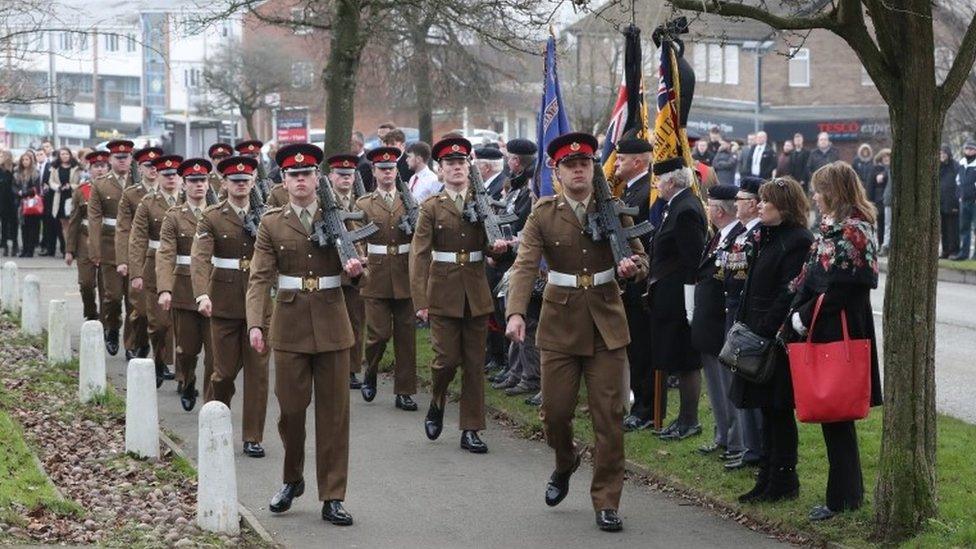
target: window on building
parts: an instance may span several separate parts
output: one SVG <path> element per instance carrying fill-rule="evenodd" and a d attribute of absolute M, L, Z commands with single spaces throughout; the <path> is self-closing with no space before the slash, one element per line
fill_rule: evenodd
<path fill-rule="evenodd" d="M 131 53 L 136 52 L 137 48 L 137 41 L 135 33 L 128 33 L 126 36 L 126 51 Z"/>
<path fill-rule="evenodd" d="M 727 45 L 723 47 L 724 63 L 724 83 L 731 85 L 739 85 L 739 47 L 735 45 Z"/>
<path fill-rule="evenodd" d="M 104 47 L 107 52 L 117 52 L 119 48 L 119 36 L 116 34 L 105 34 L 104 37 Z"/>
<path fill-rule="evenodd" d="M 723 79 L 723 57 L 722 46 L 719 44 L 708 44 L 708 82 L 713 83 L 721 83 Z"/>
<path fill-rule="evenodd" d="M 297 88 L 307 88 L 311 87 L 313 79 L 313 67 L 311 63 L 307 62 L 294 62 L 292 65 L 292 87 Z"/>
<path fill-rule="evenodd" d="M 86 33 L 79 33 L 77 42 L 79 51 L 88 51 L 89 47 L 89 35 Z"/>
<path fill-rule="evenodd" d="M 311 33 L 312 29 L 309 27 L 302 24 L 305 20 L 305 12 L 303 8 L 298 7 L 291 9 L 291 18 L 294 23 L 294 33 L 297 35 L 306 35 Z"/>
<path fill-rule="evenodd" d="M 73 38 L 72 33 L 68 32 L 60 32 L 59 35 L 59 51 L 69 51 L 73 49 Z"/>
<path fill-rule="evenodd" d="M 788 62 L 789 86 L 794 87 L 810 87 L 810 52 L 808 48 L 793 48 L 791 51 L 791 57 Z"/>
<path fill-rule="evenodd" d="M 735 85 L 739 85 L 739 56 L 740 48 L 736 45 L 724 45 L 716 43 L 700 43 L 695 45 L 693 63 L 697 81 Z"/>
<path fill-rule="evenodd" d="M 190 88 L 197 88 L 202 82 L 202 74 L 200 69 L 194 68 L 189 68 L 184 70 L 184 86 Z"/>
<path fill-rule="evenodd" d="M 696 81 L 705 81 L 707 78 L 707 69 L 708 65 L 707 61 L 708 49 L 708 44 L 697 43 L 699 44 L 695 44 L 694 55 L 694 69 L 696 76 Z"/>

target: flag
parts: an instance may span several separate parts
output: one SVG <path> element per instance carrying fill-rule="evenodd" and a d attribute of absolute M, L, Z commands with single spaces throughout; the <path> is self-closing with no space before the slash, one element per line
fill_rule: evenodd
<path fill-rule="evenodd" d="M 556 64 L 556 42 L 554 37 L 550 37 L 547 42 L 544 63 L 544 84 L 540 111 L 537 125 L 538 129 L 538 137 L 537 141 L 539 150 L 537 166 L 534 179 L 534 190 L 538 197 L 548 196 L 556 193 L 552 171 L 546 151 L 548 143 L 560 135 L 571 131 L 566 111 L 563 106 Z"/>
<path fill-rule="evenodd" d="M 649 139 L 648 120 L 648 111 L 643 92 L 642 59 L 640 40 L 640 29 L 634 25 L 629 25 L 623 32 L 625 40 L 624 75 L 610 119 L 605 136 L 602 158 L 604 174 L 615 196 L 619 196 L 626 182 L 616 181 L 614 177 L 614 166 L 616 158 L 616 144 L 624 134 L 633 130 L 637 138 Z"/>

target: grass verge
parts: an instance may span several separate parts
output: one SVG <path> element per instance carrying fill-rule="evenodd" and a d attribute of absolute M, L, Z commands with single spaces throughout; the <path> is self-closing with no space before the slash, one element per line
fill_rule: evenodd
<path fill-rule="evenodd" d="M 976 271 L 976 260 L 955 261 L 944 259 L 939 259 L 939 267 L 942 268 L 970 271 Z"/>

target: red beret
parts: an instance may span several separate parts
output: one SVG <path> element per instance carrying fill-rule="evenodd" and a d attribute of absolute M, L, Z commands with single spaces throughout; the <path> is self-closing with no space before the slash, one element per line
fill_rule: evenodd
<path fill-rule="evenodd" d="M 134 143 L 128 140 L 113 140 L 108 142 L 106 146 L 110 153 L 120 155 L 129 154 L 133 151 Z"/>
<path fill-rule="evenodd" d="M 212 164 L 209 160 L 201 158 L 191 158 L 183 161 L 178 167 L 178 174 L 185 179 L 190 178 L 206 178 L 209 173 L 212 169 Z"/>
<path fill-rule="evenodd" d="M 231 176 L 250 176 L 254 174 L 257 168 L 258 163 L 255 158 L 242 156 L 234 156 L 222 160 L 217 164 L 217 169 L 223 176 L 234 179 L 239 179 Z"/>

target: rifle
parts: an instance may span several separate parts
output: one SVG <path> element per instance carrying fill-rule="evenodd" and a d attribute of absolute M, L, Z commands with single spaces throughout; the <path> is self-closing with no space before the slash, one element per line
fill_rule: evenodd
<path fill-rule="evenodd" d="M 243 221 L 245 231 L 252 237 L 256 238 L 261 217 L 266 209 L 265 201 L 262 199 L 261 194 L 256 185 L 251 188 L 249 195 L 249 211 L 245 216 Z"/>
<path fill-rule="evenodd" d="M 218 198 L 212 187 L 210 186 L 208 181 L 207 189 L 205 197 L 205 202 L 206 206 L 210 206 L 215 204 L 218 202 Z"/>
<path fill-rule="evenodd" d="M 503 203 L 490 198 L 485 191 L 483 180 L 477 168 L 472 162 L 469 168 L 469 185 L 472 189 L 473 200 L 464 204 L 463 214 L 467 220 L 473 223 L 481 223 L 484 227 L 489 245 L 493 244 L 496 240 L 508 240 L 501 230 L 502 226 L 509 225 L 519 219 L 517 215 L 508 213 L 500 214 L 496 213 L 495 208 L 504 207 Z"/>
<path fill-rule="evenodd" d="M 614 199 L 611 193 L 602 168 L 599 164 L 594 164 L 593 193 L 597 211 L 588 215 L 588 221 L 586 231 L 593 241 L 601 241 L 605 240 L 609 242 L 616 263 L 634 254 L 628 240 L 638 238 L 651 232 L 655 228 L 647 221 L 641 221 L 630 227 L 624 227 L 620 221 L 620 215 L 636 216 L 639 210 L 637 207 L 626 207 Z"/>
<path fill-rule="evenodd" d="M 356 199 L 361 198 L 367 194 L 362 178 L 361 173 L 356 168 L 353 183 L 353 191 L 355 195 Z"/>
<path fill-rule="evenodd" d="M 405 213 L 401 216 L 398 227 L 407 235 L 412 235 L 419 216 L 419 206 L 411 191 L 405 182 L 397 175 L 396 180 L 396 187 L 402 203 L 404 207 Z"/>
<path fill-rule="evenodd" d="M 258 190 L 260 194 L 258 196 L 262 201 L 266 201 L 270 193 L 272 184 L 269 178 L 262 178 L 257 180 L 254 187 Z"/>
<path fill-rule="evenodd" d="M 363 212 L 349 212 L 342 209 L 336 200 L 329 182 L 324 176 L 319 175 L 317 195 L 323 209 L 323 218 L 312 226 L 311 241 L 321 248 L 332 246 L 336 248 L 343 266 L 351 259 L 359 259 L 359 255 L 353 242 L 364 240 L 379 230 L 373 221 L 351 231 L 345 225 L 346 220 L 361 220 L 365 217 Z"/>

